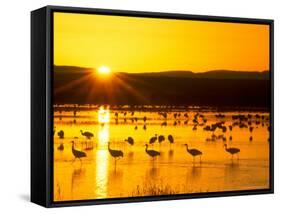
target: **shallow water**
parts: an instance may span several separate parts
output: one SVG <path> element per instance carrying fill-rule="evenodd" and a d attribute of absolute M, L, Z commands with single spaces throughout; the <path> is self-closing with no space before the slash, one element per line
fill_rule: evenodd
<path fill-rule="evenodd" d="M 158 114 L 164 110 L 142 111 L 134 111 L 134 115 L 128 110 L 93 109 L 79 108 L 74 115 L 72 108 L 64 107 L 60 112 L 55 110 L 54 125 L 56 131 L 54 137 L 54 201 L 93 199 L 154 195 L 191 193 L 257 189 L 264 189 L 269 188 L 269 142 L 268 121 L 269 113 L 261 112 L 220 112 L 226 116 L 222 118 L 215 117 L 219 112 L 209 111 L 201 113 L 207 121 L 203 126 L 198 125 L 197 130 L 193 130 L 194 126 L 193 119 L 198 110 L 185 111 L 173 109 L 168 111 L 167 119 Z M 238 120 L 233 120 L 231 116 L 236 114 L 251 115 L 253 116 L 244 123 L 251 121 L 253 129 L 252 135 L 249 128 L 240 128 L 236 125 L 231 132 L 228 127 L 225 133 L 217 129 L 213 134 L 225 136 L 226 140 L 206 141 L 213 133 L 202 129 L 206 126 L 224 120 L 226 128 Z M 118 159 L 115 165 L 115 161 L 108 151 L 108 141 L 111 149 L 122 150 L 124 154 L 123 158 Z M 236 147 L 240 149 L 239 160 L 236 156 L 232 159 L 230 154 L 225 151 L 224 146 L 225 142 L 230 147 Z M 196 148 L 203 153 L 201 163 L 199 157 L 193 158 L 186 150 L 184 144 L 188 144 L 189 148 Z M 85 152 L 87 156 L 81 159 L 74 159 L 71 146 L 71 141 L 75 141 L 75 149 Z M 145 143 L 149 144 L 149 148 L 160 152 L 160 156 L 155 159 L 151 158 L 145 151 Z M 160 144 L 157 142 L 151 145 L 147 142 L 156 134 L 165 136 L 165 141 Z M 90 141 L 80 134 L 80 130 L 93 132 L 94 136 Z M 129 136 L 134 137 L 134 145 L 130 145 L 124 141 Z M 174 143 L 170 144 L 166 137 L 170 134 L 174 136 Z M 60 139 L 57 134 L 59 130 L 64 130 L 64 138 Z M 63 150 L 57 149 L 61 143 L 65 146 Z M 174 113 L 182 114 L 175 119 Z M 253 117 L 257 114 L 264 119 Z M 115 113 L 118 113 L 118 122 L 116 119 Z M 145 115 L 147 119 L 145 123 L 143 119 Z M 183 115 L 187 112 L 188 118 Z M 228 140 L 232 135 L 232 141 Z M 253 140 L 249 140 L 251 135 Z"/>

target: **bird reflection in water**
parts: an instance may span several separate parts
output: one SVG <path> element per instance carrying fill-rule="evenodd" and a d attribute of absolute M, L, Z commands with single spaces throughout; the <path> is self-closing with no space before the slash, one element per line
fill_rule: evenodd
<path fill-rule="evenodd" d="M 133 161 L 134 157 L 134 152 L 132 151 L 131 150 L 128 154 L 128 159 L 127 157 L 128 161 L 132 162 L 130 161 Z"/>
<path fill-rule="evenodd" d="M 174 154 L 174 150 L 172 149 L 170 149 L 168 154 L 169 160 L 173 159 Z"/>
<path fill-rule="evenodd" d="M 237 177 L 239 177 L 239 175 L 241 172 L 240 165 L 239 167 L 239 162 L 233 162 L 225 164 L 225 168 L 224 179 L 227 183 L 229 183 L 237 181 Z"/>
<path fill-rule="evenodd" d="M 202 167 L 200 166 L 194 166 L 194 164 L 191 168 L 191 175 L 192 179 L 199 179 L 201 176 L 202 171 Z"/>
<path fill-rule="evenodd" d="M 86 170 L 84 168 L 80 167 L 78 168 L 74 168 L 72 173 L 71 190 L 72 196 L 76 197 L 75 196 L 75 189 L 79 189 L 80 185 L 81 187 L 81 182 L 85 176 L 85 172 Z"/>

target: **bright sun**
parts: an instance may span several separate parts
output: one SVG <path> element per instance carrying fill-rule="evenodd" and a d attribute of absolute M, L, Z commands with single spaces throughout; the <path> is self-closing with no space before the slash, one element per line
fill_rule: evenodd
<path fill-rule="evenodd" d="M 109 74 L 111 71 L 109 67 L 107 66 L 101 66 L 98 68 L 98 72 L 101 74 Z"/>

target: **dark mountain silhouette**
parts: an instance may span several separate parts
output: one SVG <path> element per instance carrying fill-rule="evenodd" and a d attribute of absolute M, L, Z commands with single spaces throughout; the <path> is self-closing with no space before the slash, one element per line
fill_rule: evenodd
<path fill-rule="evenodd" d="M 137 73 L 133 75 L 150 76 L 158 76 L 173 77 L 194 78 L 223 79 L 269 79 L 269 72 L 267 71 L 261 71 L 263 72 L 255 71 L 250 71 L 252 72 L 246 71 L 241 71 L 221 70 L 211 70 L 213 71 L 208 71 L 199 73 L 195 73 L 191 71 L 167 71 L 159 72 L 141 73 Z"/>
<path fill-rule="evenodd" d="M 130 73 L 114 73 L 108 78 L 103 78 L 92 70 L 90 71 L 84 68 L 67 68 L 64 70 L 61 66 L 56 66 L 54 74 L 54 103 L 58 104 L 69 103 L 86 104 L 135 105 L 142 105 L 146 104 L 153 105 L 188 105 L 228 107 L 255 107 L 270 108 L 270 87 L 269 72 L 254 72 L 220 71 L 211 71 L 198 74 L 189 71 L 170 71 L 154 73 L 140 73 L 136 74 Z"/>
<path fill-rule="evenodd" d="M 244 71 L 222 70 L 214 70 L 197 73 L 190 71 L 178 71 L 174 70 L 172 71 L 148 72 L 142 73 L 136 73 L 116 72 L 123 75 L 136 76 L 148 76 L 155 77 L 159 76 L 164 77 L 173 77 L 192 78 L 223 79 L 270 79 L 270 75 L 269 71 Z M 96 69 L 73 66 L 54 66 L 54 71 L 57 72 L 70 72 L 77 73 L 82 72 L 84 73 L 96 71 L 94 70 Z"/>
<path fill-rule="evenodd" d="M 61 72 L 76 73 L 86 73 L 94 71 L 94 69 L 93 68 L 89 68 L 74 66 L 56 66 L 56 64 L 53 68 L 53 71 L 56 72 Z"/>

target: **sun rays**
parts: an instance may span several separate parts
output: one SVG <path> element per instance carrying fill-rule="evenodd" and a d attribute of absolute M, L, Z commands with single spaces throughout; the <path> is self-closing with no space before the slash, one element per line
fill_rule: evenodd
<path fill-rule="evenodd" d="M 111 71 L 110 67 L 103 65 L 95 69 L 91 72 L 76 74 L 65 84 L 56 89 L 54 92 L 57 96 L 64 96 L 64 93 L 68 91 L 73 91 L 73 95 L 79 92 L 81 101 L 83 100 L 89 103 L 116 103 L 118 100 L 123 102 L 127 102 L 129 100 L 123 100 L 118 99 L 118 94 L 126 93 L 129 97 L 130 96 L 134 103 L 140 103 L 149 104 L 149 101 L 144 94 L 139 93 L 137 89 L 139 86 L 148 87 L 146 83 L 133 77 L 130 77 L 125 74 L 119 72 L 115 73 Z"/>

